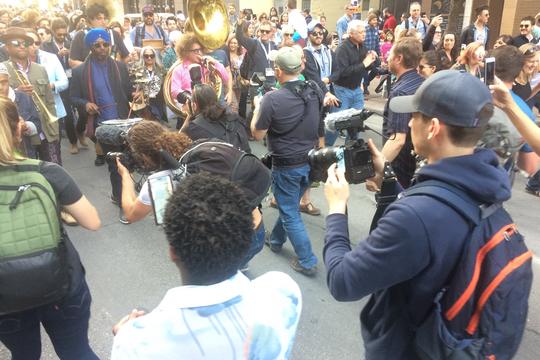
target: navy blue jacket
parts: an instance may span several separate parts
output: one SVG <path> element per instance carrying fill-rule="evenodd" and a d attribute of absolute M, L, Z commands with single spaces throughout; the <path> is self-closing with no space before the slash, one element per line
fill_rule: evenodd
<path fill-rule="evenodd" d="M 327 281 L 330 292 L 339 301 L 354 301 L 372 293 L 360 316 L 366 359 L 416 359 L 412 345 L 415 329 L 427 315 L 436 294 L 445 284 L 461 252 L 470 227 L 459 214 L 444 204 L 428 196 L 418 195 L 399 199 L 390 205 L 372 233 L 351 250 L 348 231 L 347 216 L 340 214 L 329 215 L 326 220 L 327 227 L 323 255 L 327 270 Z M 443 159 L 419 170 L 418 182 L 430 179 L 437 179 L 462 188 L 474 198 L 484 203 L 503 202 L 510 198 L 511 188 L 507 174 L 500 168 L 495 154 L 490 150 L 481 149 L 470 155 Z"/>

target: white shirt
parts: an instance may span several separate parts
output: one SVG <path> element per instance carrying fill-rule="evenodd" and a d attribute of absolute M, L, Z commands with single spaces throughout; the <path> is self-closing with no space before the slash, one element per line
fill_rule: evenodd
<path fill-rule="evenodd" d="M 302 14 L 299 9 L 294 9 L 290 11 L 289 10 L 288 20 L 288 24 L 294 27 L 295 31 L 299 33 L 299 35 L 304 39 L 308 38 L 307 37 L 307 24 L 305 18 Z"/>
<path fill-rule="evenodd" d="M 208 286 L 182 286 L 169 290 L 160 304 L 149 314 L 128 322 L 115 337 L 112 352 L 112 360 L 154 359 L 158 360 L 199 359 L 287 359 L 290 355 L 302 307 L 301 293 L 297 284 L 286 274 L 279 272 L 269 272 L 251 281 L 239 272 L 232 277 L 220 283 Z"/>
<path fill-rule="evenodd" d="M 153 178 L 155 178 L 166 175 L 170 175 L 172 177 L 173 173 L 169 170 L 164 170 L 155 173 L 149 176 L 148 178 L 143 184 L 140 191 L 138 196 L 138 200 L 145 205 L 150 206 L 152 206 L 151 198 L 150 197 L 149 190 L 148 179 Z"/>
<path fill-rule="evenodd" d="M 59 119 L 65 117 L 67 114 L 61 98 L 60 93 L 68 88 L 69 82 L 66 74 L 61 63 L 56 55 L 42 50 L 38 50 L 38 54 L 39 64 L 45 67 L 50 83 L 54 85 L 54 90 L 52 90 L 55 102 L 56 115 Z"/>

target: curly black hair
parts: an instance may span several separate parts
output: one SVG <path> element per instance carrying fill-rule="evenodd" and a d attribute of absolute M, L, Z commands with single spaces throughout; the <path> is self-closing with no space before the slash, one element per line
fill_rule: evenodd
<path fill-rule="evenodd" d="M 182 181 L 169 199 L 164 218 L 164 230 L 170 245 L 179 260 L 179 264 L 185 271 L 184 283 L 192 285 L 210 285 L 226 280 L 235 274 L 250 246 L 253 232 L 251 207 L 244 193 L 238 186 L 223 178 L 207 173 L 202 172 L 191 175 Z"/>

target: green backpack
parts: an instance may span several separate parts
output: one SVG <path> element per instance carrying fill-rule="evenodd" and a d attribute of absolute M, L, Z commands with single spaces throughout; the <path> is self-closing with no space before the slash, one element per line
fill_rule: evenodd
<path fill-rule="evenodd" d="M 40 160 L 27 159 L 15 165 L 7 166 L 0 166 L 0 315 L 18 312 L 54 302 L 64 297 L 69 289 L 69 276 L 66 247 L 64 241 L 65 233 L 61 224 L 55 194 L 50 184 L 40 172 Z"/>

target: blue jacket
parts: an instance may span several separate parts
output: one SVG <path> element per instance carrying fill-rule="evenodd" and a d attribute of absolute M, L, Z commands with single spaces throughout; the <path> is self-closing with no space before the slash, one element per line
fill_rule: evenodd
<path fill-rule="evenodd" d="M 399 199 L 390 205 L 372 233 L 351 250 L 348 231 L 347 216 L 340 214 L 329 215 L 326 220 L 327 227 L 323 255 L 327 270 L 327 281 L 330 292 L 339 301 L 354 301 L 372 293 L 360 316 L 367 359 L 416 359 L 412 345 L 415 329 L 427 315 L 436 294 L 445 284 L 461 252 L 470 227 L 457 212 L 431 197 L 418 195 Z M 511 188 L 507 174 L 499 167 L 495 153 L 490 150 L 479 149 L 472 155 L 448 158 L 422 168 L 417 177 L 418 182 L 430 179 L 437 179 L 462 188 L 474 198 L 484 203 L 503 202 L 510 198 Z"/>

